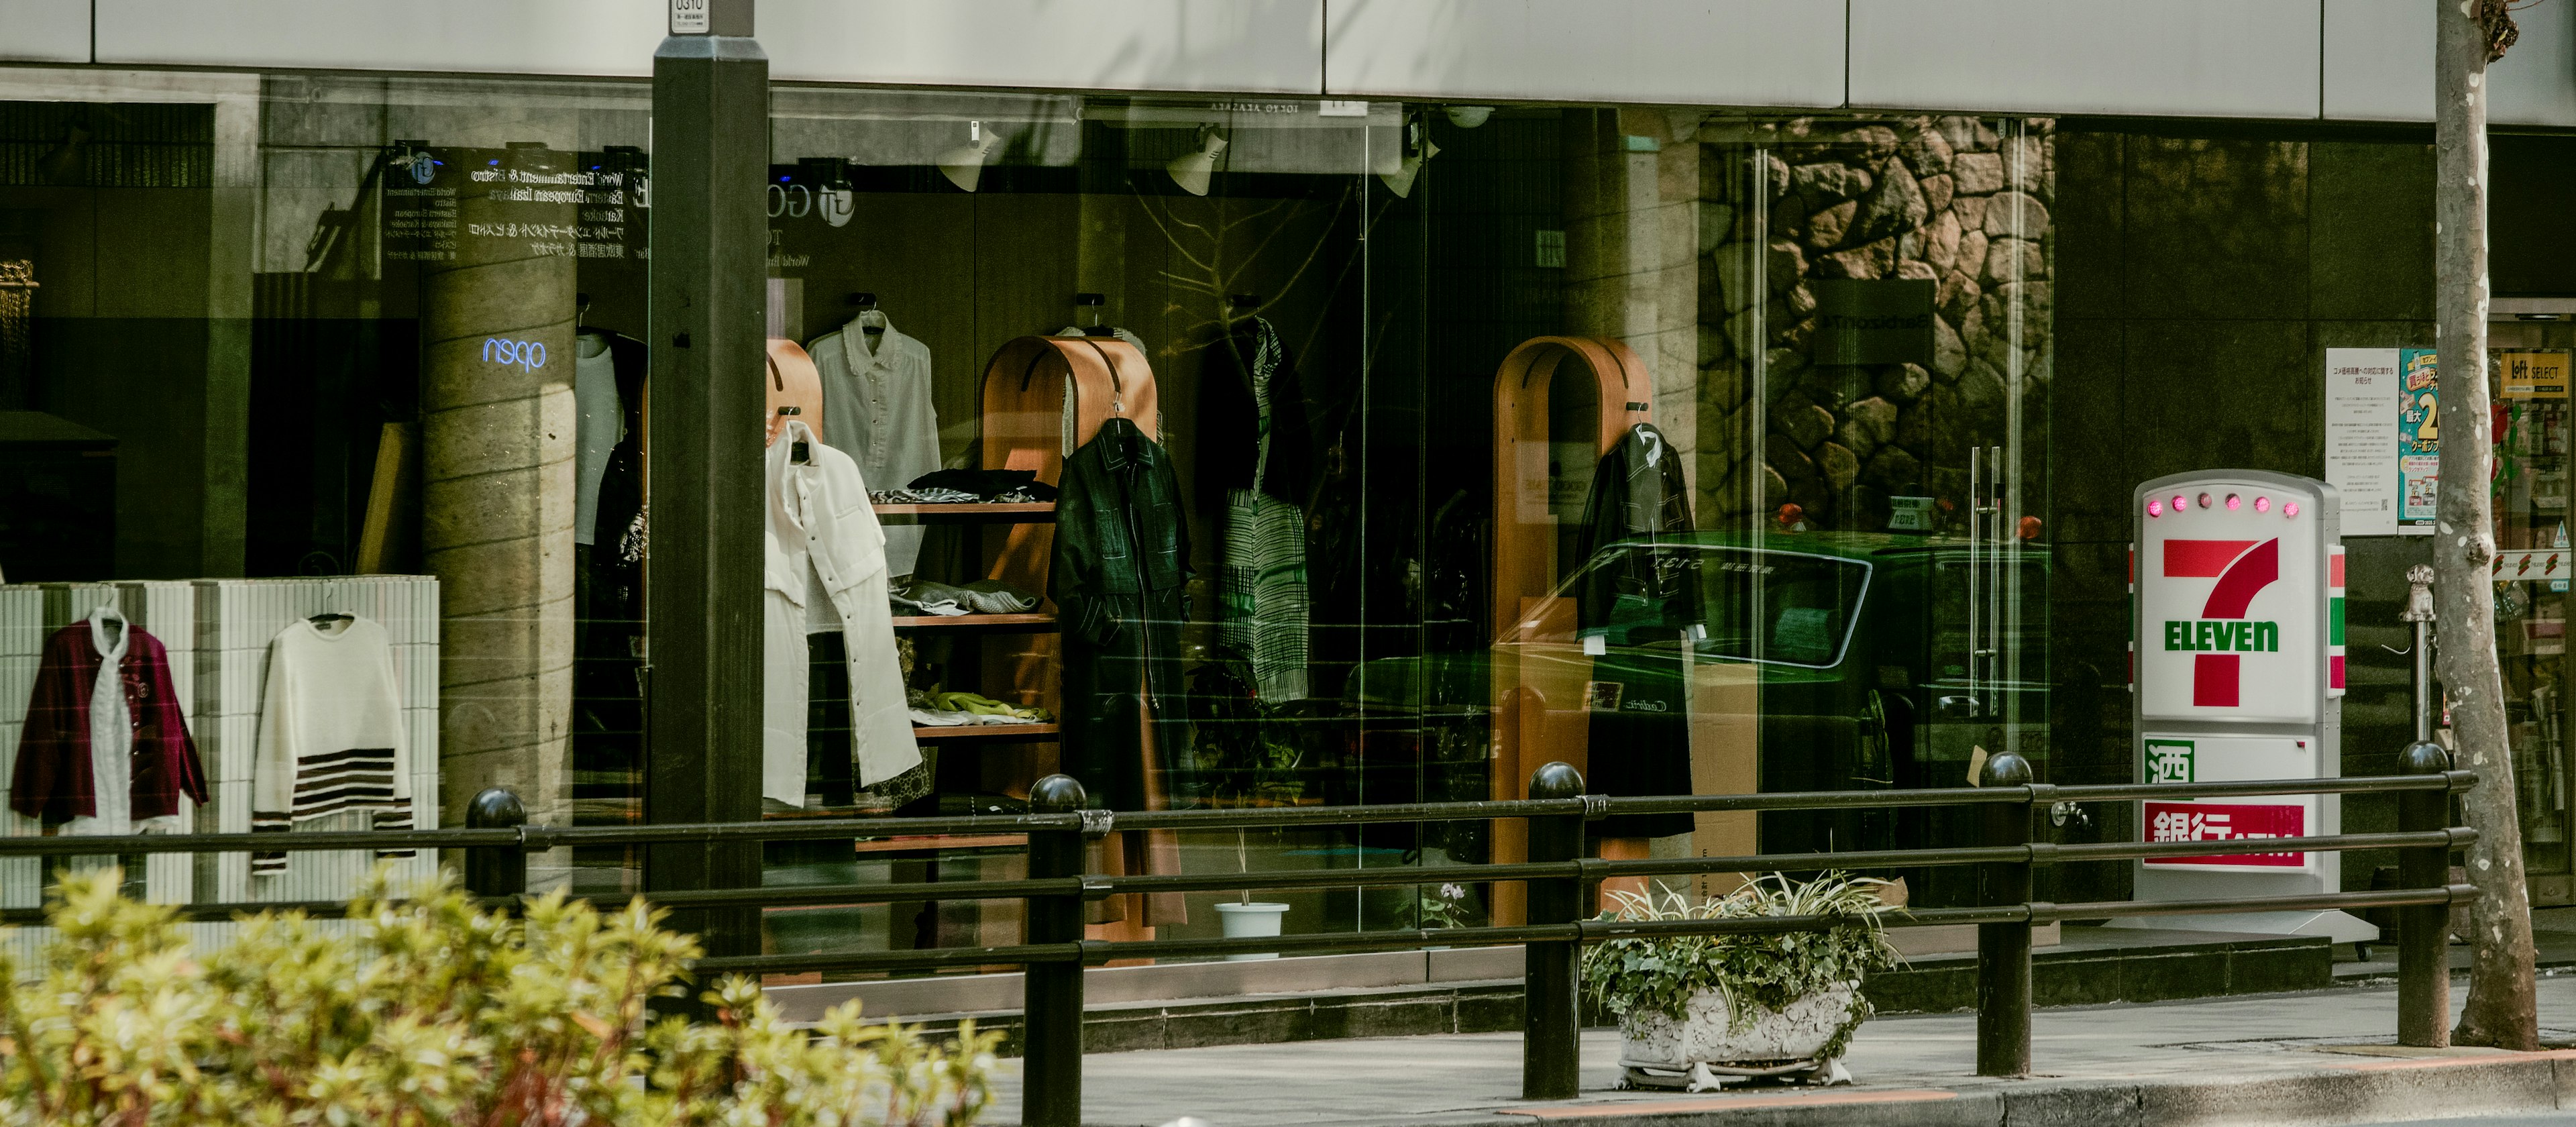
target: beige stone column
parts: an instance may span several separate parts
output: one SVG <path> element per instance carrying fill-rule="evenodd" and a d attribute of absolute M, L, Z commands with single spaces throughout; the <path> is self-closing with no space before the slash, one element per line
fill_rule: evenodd
<path fill-rule="evenodd" d="M 460 825 L 464 806 L 482 788 L 501 785 L 519 793 L 533 823 L 570 824 L 569 725 L 573 645 L 574 359 L 576 190 L 553 181 L 573 167 L 572 153 L 516 146 L 505 154 L 484 149 L 460 171 L 455 259 L 424 265 L 422 303 L 423 546 L 425 566 L 441 580 L 440 758 L 442 823 Z"/>
<path fill-rule="evenodd" d="M 1566 301 L 1569 333 L 1622 340 L 1642 359 L 1653 378 L 1655 423 L 1684 459 L 1686 479 L 1697 489 L 1699 474 L 1699 214 L 1700 174 L 1699 115 L 1648 110 L 1570 112 L 1566 134 L 1567 220 Z"/>

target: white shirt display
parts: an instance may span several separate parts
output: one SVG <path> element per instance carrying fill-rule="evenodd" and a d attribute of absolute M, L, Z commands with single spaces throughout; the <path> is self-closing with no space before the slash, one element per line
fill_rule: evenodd
<path fill-rule="evenodd" d="M 893 490 L 941 467 L 939 437 L 933 394 L 931 353 L 923 342 L 894 330 L 884 312 L 867 309 L 842 328 L 815 339 L 807 348 L 823 381 L 825 441 L 853 459 L 867 483 Z M 886 528 L 885 552 L 892 575 L 909 575 L 914 569 L 923 532 L 917 524 Z"/>
<path fill-rule="evenodd" d="M 412 829 L 409 755 L 391 646 L 383 626 L 363 617 L 319 623 L 301 619 L 284 628 L 271 643 L 253 763 L 251 822 L 254 832 L 287 830 L 293 823 L 350 810 L 374 811 L 373 829 Z M 253 854 L 250 869 L 256 876 L 284 871 L 284 854 Z M 379 856 L 409 855 L 403 851 L 380 851 Z"/>
<path fill-rule="evenodd" d="M 86 618 L 93 646 L 101 660 L 93 685 L 88 717 L 95 816 L 74 816 L 60 832 L 67 835 L 114 835 L 179 831 L 182 821 L 177 814 L 137 820 L 131 817 L 134 720 L 131 715 L 121 666 L 129 651 L 132 629 L 126 617 L 112 606 L 100 606 Z"/>
<path fill-rule="evenodd" d="M 764 536 L 764 728 L 762 794 L 800 808 L 805 800 L 810 668 L 807 629 L 811 601 L 827 600 L 838 617 L 846 651 L 855 777 L 862 787 L 901 773 L 922 761 L 913 733 L 891 620 L 885 532 L 875 516 L 862 473 L 849 455 L 816 441 L 804 422 L 790 419 L 767 451 L 768 518 Z M 791 457 L 798 443 L 806 443 L 809 461 L 800 464 Z"/>
<path fill-rule="evenodd" d="M 574 542 L 585 546 L 594 543 L 599 495 L 611 454 L 617 442 L 623 437 L 624 414 L 617 384 L 613 352 L 605 336 L 586 332 L 577 338 L 575 375 L 576 433 L 576 505 Z"/>

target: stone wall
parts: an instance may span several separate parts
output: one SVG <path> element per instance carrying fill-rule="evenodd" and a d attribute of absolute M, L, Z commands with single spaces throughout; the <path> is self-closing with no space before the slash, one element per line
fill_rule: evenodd
<path fill-rule="evenodd" d="M 1949 115 L 1878 122 L 1709 123 L 1703 127 L 1699 342 L 1702 473 L 1699 506 L 1709 523 L 1795 504 L 1810 527 L 1883 530 L 1891 496 L 1933 496 L 1955 515 L 1966 492 L 1967 447 L 2004 442 L 2008 393 L 2018 379 L 2026 410 L 2048 381 L 2053 177 L 2046 122 L 2013 122 Z M 1922 279 L 1936 283 L 1934 342 L 1924 363 L 1857 366 L 1812 364 L 1816 306 L 1811 280 Z"/>

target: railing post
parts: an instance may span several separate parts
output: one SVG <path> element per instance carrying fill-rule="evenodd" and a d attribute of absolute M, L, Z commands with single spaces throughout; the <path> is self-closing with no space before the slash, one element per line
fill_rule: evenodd
<path fill-rule="evenodd" d="M 1978 924 L 1978 967 L 1977 1074 L 1981 1076 L 2021 1076 L 2031 1072 L 2032 923 L 2026 918 L 2017 922 Z M 2032 895 L 2031 865 L 2024 861 L 1989 863 L 1982 868 L 1983 904 L 1990 907 L 2029 903 Z M 2025 846 L 2030 843 L 2031 803 L 1997 803 L 1985 809 L 1987 846 Z M 2028 787 L 2035 779 L 2029 764 L 2020 756 L 2006 752 L 1987 759 L 1978 784 L 1988 788 Z"/>
<path fill-rule="evenodd" d="M 469 846 L 464 852 L 464 885 L 469 892 L 482 897 L 523 896 L 527 891 L 527 854 L 518 844 L 490 846 Z M 528 817 L 521 799 L 510 790 L 495 787 L 479 792 L 468 804 L 465 823 L 469 829 L 515 829 L 525 826 Z"/>
<path fill-rule="evenodd" d="M 1080 1127 L 1082 1107 L 1083 966 L 1078 962 L 1037 963 L 1024 968 L 1023 1124 L 1027 1127 Z M 1078 893 L 1070 896 L 1032 896 L 1025 899 L 1026 937 L 1030 944 L 1079 943 L 1083 938 L 1083 899 Z M 1028 835 L 1028 876 L 1033 879 L 1083 876 L 1084 834 L 1077 829 L 1033 830 Z M 1084 788 L 1074 778 L 1059 773 L 1042 778 L 1030 790 L 1031 813 L 1064 814 L 1080 811 L 1088 802 Z"/>
<path fill-rule="evenodd" d="M 2398 1044 L 2417 1047 L 2447 1047 L 2449 1032 L 2449 971 L 2447 939 L 2450 912 L 2448 904 L 2402 906 L 2395 909 L 2399 971 Z M 2450 790 L 2407 791 L 2399 793 L 2398 830 L 2413 833 L 2440 831 L 2449 827 Z M 2449 851 L 2447 845 L 2400 849 L 2398 885 L 2405 889 L 2440 888 L 2448 885 Z M 2402 750 L 2398 770 L 2404 775 L 2438 775 L 2451 769 L 2450 755 L 2438 744 L 2422 740 Z"/>
<path fill-rule="evenodd" d="M 1525 945 L 1524 1099 L 1573 1099 L 1579 1092 L 1579 945 L 1578 941 L 1532 941 Z M 1575 861 L 1584 853 L 1585 817 L 1579 812 L 1528 819 L 1528 858 L 1532 863 Z M 1532 925 L 1572 923 L 1583 917 L 1583 882 L 1575 876 L 1562 879 L 1533 879 L 1527 882 L 1527 920 Z M 1585 793 L 1582 775 L 1565 762 L 1550 762 L 1533 773 L 1528 792 L 1530 799 L 1573 799 Z"/>

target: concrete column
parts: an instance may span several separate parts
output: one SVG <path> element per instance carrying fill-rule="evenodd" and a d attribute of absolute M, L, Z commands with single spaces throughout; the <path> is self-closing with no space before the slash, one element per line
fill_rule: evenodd
<path fill-rule="evenodd" d="M 1655 423 L 1684 458 L 1685 476 L 1697 489 L 1699 426 L 1698 204 L 1700 173 L 1697 114 L 1678 116 L 1655 110 L 1577 111 L 1568 115 L 1566 295 L 1570 333 L 1619 339 L 1641 358 L 1654 379 Z"/>
<path fill-rule="evenodd" d="M 456 258 L 424 267 L 422 289 L 423 552 L 426 568 L 441 579 L 440 760 L 443 822 L 460 825 L 466 802 L 484 787 L 502 786 L 517 792 L 535 824 L 570 824 L 568 735 L 573 651 L 574 356 L 576 193 L 550 181 L 573 168 L 572 153 L 515 145 L 496 163 L 470 169 L 458 193 Z"/>

